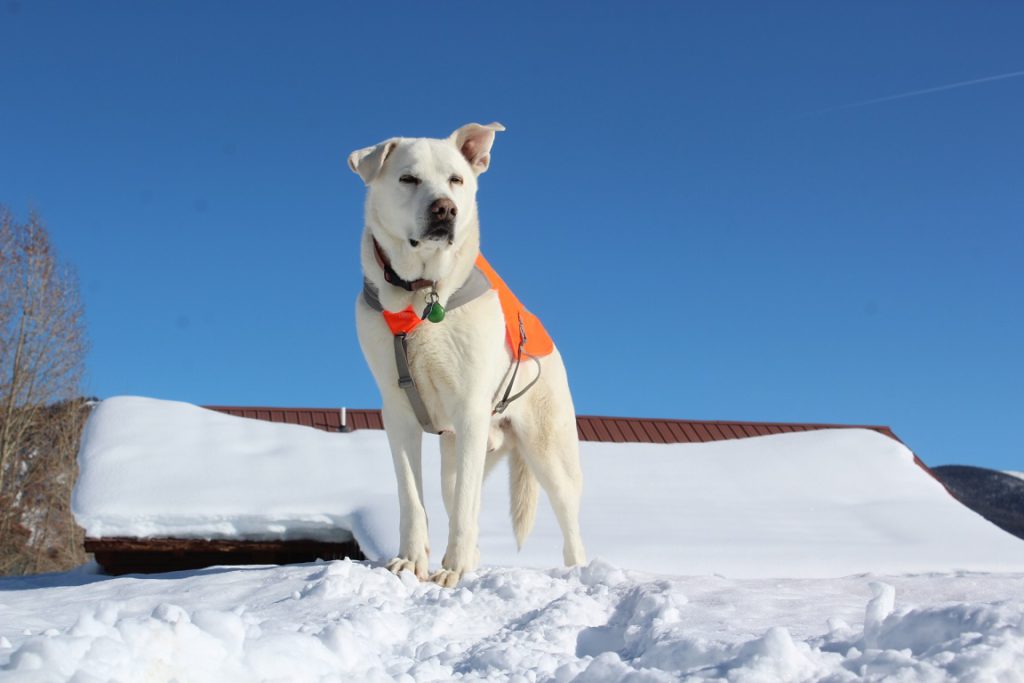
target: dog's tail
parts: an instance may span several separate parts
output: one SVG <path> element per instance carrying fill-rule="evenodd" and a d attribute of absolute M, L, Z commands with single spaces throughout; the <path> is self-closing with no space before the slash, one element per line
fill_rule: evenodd
<path fill-rule="evenodd" d="M 509 457 L 510 481 L 510 511 L 517 547 L 521 549 L 526 538 L 531 532 L 535 522 L 538 496 L 538 481 L 523 457 L 513 450 Z"/>

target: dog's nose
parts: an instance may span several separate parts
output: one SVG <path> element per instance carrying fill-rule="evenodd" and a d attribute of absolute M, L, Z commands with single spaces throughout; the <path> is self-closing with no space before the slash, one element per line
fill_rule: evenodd
<path fill-rule="evenodd" d="M 455 204 L 451 199 L 445 198 L 439 198 L 432 203 L 429 210 L 432 221 L 445 221 L 455 219 L 457 212 L 457 208 Z"/>

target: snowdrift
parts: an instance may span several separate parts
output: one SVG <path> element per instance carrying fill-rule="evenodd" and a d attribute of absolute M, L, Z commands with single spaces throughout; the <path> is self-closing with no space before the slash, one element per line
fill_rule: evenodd
<path fill-rule="evenodd" d="M 936 480 L 915 464 L 907 447 L 867 429 L 837 429 L 700 444 L 581 444 L 585 483 L 581 526 L 589 554 L 632 569 L 672 575 L 716 574 L 734 577 L 828 577 L 870 572 L 891 574 L 934 571 L 1024 571 L 1024 544 L 958 503 Z M 183 403 L 119 396 L 100 403 L 87 424 L 79 457 L 80 475 L 72 501 L 76 517 L 90 537 L 143 537 L 356 540 L 370 559 L 387 559 L 397 550 L 397 499 L 385 433 L 367 430 L 340 434 L 228 416 Z M 561 537 L 546 501 L 541 503 L 537 525 L 522 551 L 517 553 L 508 520 L 507 474 L 498 467 L 485 487 L 480 543 L 484 565 L 551 567 L 561 563 Z M 432 544 L 438 561 L 445 547 L 447 526 L 439 491 L 439 455 L 436 437 L 424 437 L 424 476 Z"/>
<path fill-rule="evenodd" d="M 0 579 L 0 682 L 178 681 L 204 683 L 345 683 L 542 682 L 546 683 L 801 682 L 909 681 L 926 683 L 1020 681 L 1024 665 L 1024 602 L 1019 598 L 1023 575 L 988 574 L 873 578 L 740 580 L 715 577 L 654 577 L 596 562 L 579 569 L 488 568 L 468 575 L 454 591 L 362 563 L 339 561 L 330 563 L 187 572 L 151 578 L 127 577 L 108 579 L 61 575 L 49 578 Z"/>

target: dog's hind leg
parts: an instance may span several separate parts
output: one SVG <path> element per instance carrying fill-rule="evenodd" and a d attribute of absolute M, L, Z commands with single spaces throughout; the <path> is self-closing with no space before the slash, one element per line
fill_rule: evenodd
<path fill-rule="evenodd" d="M 423 581 L 428 577 L 429 543 L 426 512 L 423 503 L 422 466 L 421 462 L 422 430 L 411 411 L 388 410 L 386 402 L 383 417 L 392 454 L 398 487 L 400 510 L 400 538 L 399 555 L 388 563 L 388 569 L 396 574 L 402 571 L 410 571 Z"/>

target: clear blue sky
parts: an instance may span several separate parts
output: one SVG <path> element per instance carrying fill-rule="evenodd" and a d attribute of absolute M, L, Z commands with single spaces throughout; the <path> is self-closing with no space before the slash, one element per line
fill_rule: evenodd
<path fill-rule="evenodd" d="M 1024 77 L 1020 75 L 920 93 L 914 92 L 1024 71 L 1024 5 L 1009 3 L 539 3 L 500 8 L 479 3 L 48 3 L 0 2 L 0 200 L 22 217 L 33 206 L 47 221 L 60 252 L 80 273 L 92 343 L 85 390 L 94 395 L 138 394 L 208 404 L 377 407 L 380 399 L 356 343 L 352 307 L 361 282 L 357 257 L 363 187 L 345 165 L 347 152 L 394 135 L 443 135 L 469 121 L 505 123 L 480 191 L 484 249 L 492 263 L 551 331 L 566 359 L 579 413 L 689 418 L 889 424 L 926 461 L 1024 469 L 1020 430 L 1024 415 Z"/>

